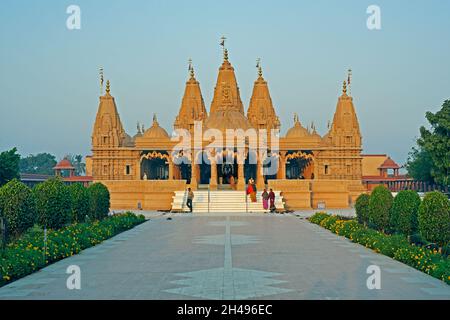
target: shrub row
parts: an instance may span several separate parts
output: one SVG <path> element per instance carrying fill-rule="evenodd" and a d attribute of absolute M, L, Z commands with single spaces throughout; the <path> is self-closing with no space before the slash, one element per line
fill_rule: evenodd
<path fill-rule="evenodd" d="M 400 191 L 394 199 L 391 193 L 385 186 L 378 186 L 373 190 L 371 195 L 364 194 L 360 195 L 356 201 L 355 206 L 358 222 L 382 232 L 402 234 L 406 236 L 411 236 L 417 233 L 426 240 L 431 242 L 436 243 L 442 247 L 449 243 L 450 239 L 450 202 L 446 196 L 440 192 L 436 191 L 427 193 L 422 202 L 416 191 L 408 190 Z"/>
<path fill-rule="evenodd" d="M 82 222 L 88 217 L 92 220 L 100 220 L 108 216 L 110 201 L 110 196 L 107 188 L 100 183 L 96 183 L 86 188 L 80 184 L 75 184 L 67 186 L 59 178 L 54 178 L 37 185 L 32 190 L 16 178 L 0 188 L 0 216 L 6 219 L 9 233 L 14 239 L 36 223 L 43 227 L 53 229 L 57 229 L 71 223 Z"/>
<path fill-rule="evenodd" d="M 142 215 L 138 216 L 131 213 L 119 214 L 100 221 L 96 221 L 88 223 L 78 223 L 56 230 L 52 230 L 47 233 L 47 240 L 45 254 L 44 253 L 44 231 L 40 228 L 36 227 L 32 228 L 21 237 L 7 246 L 0 263 L 0 287 L 11 281 L 15 280 L 32 273 L 40 269 L 49 264 L 78 253 L 82 250 L 89 247 L 94 246 L 107 239 L 121 232 L 130 229 L 146 220 Z"/>
<path fill-rule="evenodd" d="M 450 259 L 440 254 L 437 250 L 433 250 L 410 244 L 405 236 L 401 235 L 387 235 L 384 233 L 367 227 L 354 220 L 341 220 L 336 216 L 329 215 L 325 213 L 317 213 L 308 220 L 311 222 L 319 225 L 339 235 L 347 237 L 353 242 L 360 244 L 377 252 L 383 254 L 417 269 L 443 281 L 450 284 Z"/>

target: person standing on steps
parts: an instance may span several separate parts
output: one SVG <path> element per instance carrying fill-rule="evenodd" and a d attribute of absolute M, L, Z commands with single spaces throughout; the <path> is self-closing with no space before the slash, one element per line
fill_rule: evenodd
<path fill-rule="evenodd" d="M 263 206 L 264 210 L 267 210 L 269 207 L 269 194 L 265 188 L 262 194 L 262 198 Z"/>
<path fill-rule="evenodd" d="M 194 193 L 191 189 L 192 188 L 188 188 L 187 200 L 186 204 L 188 208 L 189 208 L 191 213 L 193 212 L 193 208 L 192 203 L 193 203 Z"/>
<path fill-rule="evenodd" d="M 274 203 L 275 201 L 275 193 L 274 193 L 272 188 L 271 188 L 269 193 L 268 196 L 270 203 L 270 210 L 271 212 L 275 212 L 276 208 Z"/>

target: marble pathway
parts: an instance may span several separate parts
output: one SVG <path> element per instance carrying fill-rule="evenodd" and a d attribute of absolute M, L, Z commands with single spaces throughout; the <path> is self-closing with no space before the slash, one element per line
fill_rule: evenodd
<path fill-rule="evenodd" d="M 36 273 L 0 288 L 0 299 L 450 299 L 450 286 L 403 264 L 351 242 L 294 215 L 224 214 L 204 215 L 180 214 L 154 214 L 151 220 L 83 252 L 77 255 L 58 262 Z M 68 290 L 66 286 L 68 275 L 66 271 L 69 265 L 78 265 L 81 271 L 81 290 Z M 368 290 L 366 283 L 368 276 L 367 267 L 371 265 L 379 266 L 381 271 L 381 290 Z"/>

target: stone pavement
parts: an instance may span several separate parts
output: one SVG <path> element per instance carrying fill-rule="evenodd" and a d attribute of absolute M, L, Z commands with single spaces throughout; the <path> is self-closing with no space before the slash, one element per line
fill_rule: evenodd
<path fill-rule="evenodd" d="M 200 215 L 184 214 L 153 214 L 151 220 L 83 252 L 77 255 L 58 262 L 34 274 L 0 288 L 0 299 L 450 299 L 450 286 L 403 264 L 358 245 L 293 215 L 229 214 Z M 81 290 L 68 290 L 66 286 L 66 268 L 71 265 L 78 265 L 81 270 Z M 368 290 L 366 283 L 369 274 L 365 272 L 370 264 L 381 267 L 381 290 Z"/>

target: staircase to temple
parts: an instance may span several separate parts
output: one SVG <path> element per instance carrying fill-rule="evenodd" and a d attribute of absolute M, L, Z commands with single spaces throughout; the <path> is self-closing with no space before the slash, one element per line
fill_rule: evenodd
<path fill-rule="evenodd" d="M 246 212 L 261 213 L 268 212 L 268 210 L 264 210 L 261 196 L 262 192 L 257 193 L 257 203 L 252 203 L 244 191 L 224 190 L 213 191 L 203 190 L 194 191 L 193 212 L 198 213 L 210 213 Z M 176 191 L 172 203 L 172 212 L 187 212 L 190 210 L 186 205 L 187 195 L 187 191 Z M 279 191 L 274 191 L 276 197 L 275 200 L 275 204 L 277 211 L 284 211 L 284 203 Z"/>

